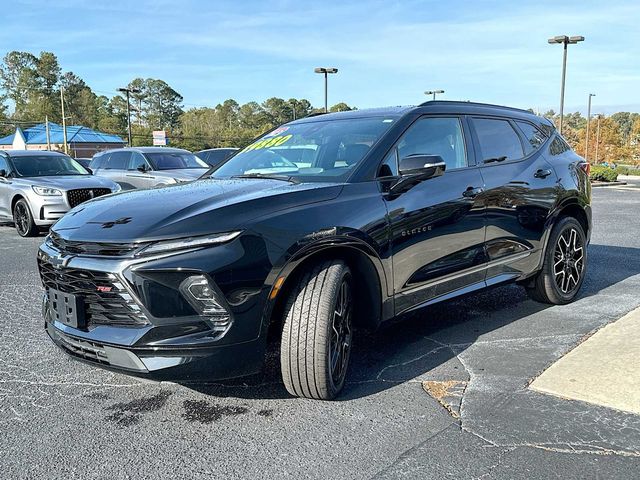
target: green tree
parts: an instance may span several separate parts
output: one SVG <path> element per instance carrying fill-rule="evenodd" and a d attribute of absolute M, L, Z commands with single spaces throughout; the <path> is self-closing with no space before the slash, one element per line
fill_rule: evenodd
<path fill-rule="evenodd" d="M 355 108 L 351 107 L 347 104 L 343 102 L 334 105 L 328 110 L 331 112 L 338 112 L 355 110 Z"/>

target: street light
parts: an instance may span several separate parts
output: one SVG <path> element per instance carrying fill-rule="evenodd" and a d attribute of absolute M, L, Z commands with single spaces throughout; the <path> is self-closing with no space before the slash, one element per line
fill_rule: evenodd
<path fill-rule="evenodd" d="M 324 80 L 325 102 L 325 113 L 328 112 L 328 74 L 334 74 L 338 72 L 338 69 L 334 67 L 318 67 L 314 69 L 314 73 L 324 74 Z"/>
<path fill-rule="evenodd" d="M 431 90 L 429 91 L 424 91 L 425 95 L 433 95 L 432 100 L 436 101 L 436 94 L 442 94 L 446 92 L 443 90 Z"/>
<path fill-rule="evenodd" d="M 556 36 L 548 39 L 548 44 L 563 44 L 563 64 L 561 86 L 560 113 L 560 123 L 559 128 L 560 134 L 562 134 L 563 124 L 564 97 L 565 87 L 567 48 L 568 44 L 576 44 L 579 42 L 584 41 L 584 36 L 570 36 L 562 35 L 560 36 Z"/>
<path fill-rule="evenodd" d="M 588 98 L 588 111 L 587 118 L 586 135 L 585 156 L 585 161 L 589 162 L 588 161 L 589 139 L 590 126 L 591 108 L 591 101 L 592 97 L 596 96 L 595 94 L 589 93 Z"/>
<path fill-rule="evenodd" d="M 132 146 L 131 139 L 132 134 L 131 133 L 131 126 L 130 103 L 130 97 L 129 99 L 131 93 L 140 93 L 139 89 L 124 87 L 116 89 L 120 92 L 126 93 L 127 108 L 128 130 L 128 146 L 130 147 Z"/>

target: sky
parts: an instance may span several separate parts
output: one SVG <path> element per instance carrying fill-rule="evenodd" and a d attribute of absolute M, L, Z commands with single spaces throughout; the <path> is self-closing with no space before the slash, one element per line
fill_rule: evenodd
<path fill-rule="evenodd" d="M 586 111 L 587 93 L 595 93 L 592 112 L 640 111 L 640 1 L 605 1 L 491 0 L 487 1 L 377 0 L 361 1 L 247 0 L 225 1 L 185 0 L 90 1 L 74 0 L 0 0 L 4 7 L 0 31 L 0 56 L 12 50 L 55 52 L 64 71 L 72 71 L 83 78 L 96 93 L 110 95 L 136 77 L 163 79 L 184 97 L 185 108 L 215 105 L 231 97 L 241 103 L 273 97 L 309 99 L 314 106 L 324 105 L 322 77 L 312 71 L 317 66 L 338 67 L 339 72 L 329 77 L 329 105 L 341 102 L 360 108 L 415 104 L 427 100 L 424 90 L 445 89 L 442 99 L 480 101 L 543 111 L 552 108 L 558 111 L 563 47 L 546 43 L 554 35 L 584 35 L 585 42 L 569 46 L 565 111 Z"/>

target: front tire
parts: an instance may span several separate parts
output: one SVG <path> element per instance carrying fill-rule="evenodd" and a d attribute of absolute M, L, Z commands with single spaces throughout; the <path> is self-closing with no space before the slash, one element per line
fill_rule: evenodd
<path fill-rule="evenodd" d="M 29 237 L 36 236 L 39 232 L 29 208 L 28 203 L 23 199 L 19 199 L 14 206 L 13 214 L 14 224 L 19 235 L 23 237 Z"/>
<path fill-rule="evenodd" d="M 554 227 L 551 233 L 545 255 L 543 266 L 541 270 L 534 279 L 528 290 L 530 297 L 539 302 L 558 305 L 567 304 L 573 301 L 577 295 L 585 277 L 587 257 L 586 237 L 582 226 L 574 217 L 563 217 Z"/>
<path fill-rule="evenodd" d="M 332 260 L 317 264 L 303 276 L 297 287 L 292 291 L 285 307 L 285 319 L 282 337 L 280 358 L 283 381 L 288 392 L 296 396 L 314 399 L 331 400 L 338 394 L 344 385 L 350 357 L 352 341 L 352 319 L 353 305 L 352 280 L 350 270 L 342 261 Z"/>

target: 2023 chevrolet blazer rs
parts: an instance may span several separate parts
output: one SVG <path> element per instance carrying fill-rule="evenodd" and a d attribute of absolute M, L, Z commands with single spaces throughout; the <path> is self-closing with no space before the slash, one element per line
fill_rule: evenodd
<path fill-rule="evenodd" d="M 549 121 L 518 109 L 469 103 L 433 101 L 419 106 L 328 114 L 300 119 L 271 131 L 196 182 L 149 190 L 125 192 L 81 204 L 57 222 L 37 255 L 45 293 L 43 307 L 47 331 L 55 343 L 76 357 L 114 368 L 162 378 L 189 376 L 194 368 L 216 380 L 259 372 L 264 362 L 268 333 L 281 336 L 281 368 L 285 386 L 292 395 L 331 400 L 344 386 L 355 327 L 371 328 L 411 310 L 494 285 L 515 281 L 526 287 L 535 300 L 559 305 L 573 301 L 584 279 L 591 223 L 589 166 L 571 150 Z"/>

